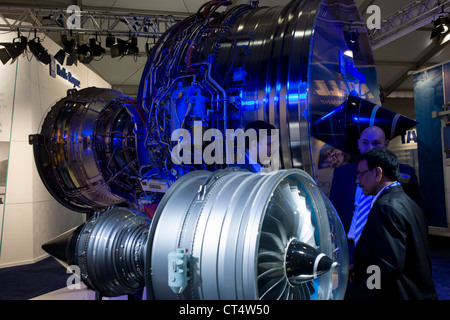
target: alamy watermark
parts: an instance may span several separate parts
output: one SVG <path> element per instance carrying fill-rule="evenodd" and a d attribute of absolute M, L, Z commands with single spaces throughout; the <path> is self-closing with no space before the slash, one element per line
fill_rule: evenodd
<path fill-rule="evenodd" d="M 369 30 L 376 29 L 381 29 L 381 8 L 377 5 L 371 5 L 366 9 L 366 13 L 371 15 L 366 19 L 366 25 Z M 66 8 L 66 13 L 70 15 L 67 20 L 67 29 L 81 29 L 81 10 L 79 6 L 75 5 L 71 5 Z"/>
<path fill-rule="evenodd" d="M 379 6 L 375 5 L 371 5 L 367 7 L 366 13 L 371 15 L 366 19 L 366 25 L 368 30 L 379 29 L 381 29 L 381 10 Z"/>
<path fill-rule="evenodd" d="M 80 29 L 81 27 L 81 11 L 79 6 L 75 5 L 71 5 L 67 7 L 66 12 L 66 13 L 70 15 L 67 20 L 66 24 L 68 29 Z"/>
<path fill-rule="evenodd" d="M 67 267 L 66 273 L 67 273 L 71 274 L 66 281 L 66 287 L 71 290 L 76 290 L 81 289 L 81 281 L 82 283 L 81 276 L 81 270 L 79 266 L 75 265 L 71 265 Z"/>
<path fill-rule="evenodd" d="M 77 290 L 82 289 L 81 282 L 82 284 L 81 275 L 81 270 L 79 266 L 75 265 L 71 265 L 67 267 L 66 273 L 71 274 L 66 281 L 66 287 L 71 290 Z M 379 265 L 371 265 L 367 267 L 366 274 L 370 274 L 366 281 L 366 285 L 369 290 L 381 289 L 381 271 Z"/>
<path fill-rule="evenodd" d="M 370 274 L 366 281 L 366 285 L 369 290 L 377 289 L 381 289 L 381 271 L 379 266 L 375 265 L 369 265 L 367 269 L 367 274 Z"/>
<path fill-rule="evenodd" d="M 205 163 L 209 165 L 214 164 L 243 164 L 247 163 L 267 166 L 278 157 L 279 139 L 279 129 L 271 129 L 269 133 L 267 129 L 259 129 L 258 132 L 252 128 L 246 130 L 240 129 L 227 129 L 224 135 L 219 129 L 211 128 L 204 131 L 201 121 L 195 121 L 192 132 L 186 129 L 177 129 L 172 132 L 171 141 L 177 143 L 171 151 L 171 158 L 174 164 L 200 164 Z"/>

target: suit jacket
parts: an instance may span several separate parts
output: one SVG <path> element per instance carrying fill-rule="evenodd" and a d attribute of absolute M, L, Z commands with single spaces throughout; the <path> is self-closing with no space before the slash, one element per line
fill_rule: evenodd
<path fill-rule="evenodd" d="M 340 218 L 346 233 L 347 234 L 349 230 L 353 216 L 355 195 L 357 184 L 355 183 L 356 179 L 356 174 L 358 162 L 351 162 L 351 163 L 335 168 L 330 192 L 330 200 L 335 208 Z M 426 206 L 421 193 L 419 189 L 417 177 L 414 168 L 407 165 L 399 164 L 400 173 L 410 175 L 409 183 L 402 184 L 406 193 L 417 202 L 426 216 L 429 217 L 429 212 Z"/>
<path fill-rule="evenodd" d="M 366 224 L 355 248 L 354 255 L 355 288 L 352 297 L 359 299 L 437 299 L 437 295 L 433 284 L 427 237 L 427 222 L 419 207 L 403 190 L 402 186 L 395 186 L 385 190 L 375 202 L 371 210 Z M 373 275 L 373 271 L 368 272 L 368 266 L 376 266 L 380 268 L 379 279 L 380 289 L 368 289 L 367 280 L 371 281 L 376 278 L 368 279 Z"/>

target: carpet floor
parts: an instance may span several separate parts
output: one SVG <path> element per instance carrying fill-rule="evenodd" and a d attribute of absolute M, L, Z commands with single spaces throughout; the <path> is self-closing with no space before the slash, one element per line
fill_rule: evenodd
<path fill-rule="evenodd" d="M 0 268 L 0 300 L 26 300 L 60 289 L 66 287 L 66 282 L 70 274 L 66 273 L 66 269 L 58 262 L 50 257 L 42 260 L 36 263 L 27 265 L 7 268 Z M 433 269 L 433 278 L 438 295 L 440 300 L 450 300 L 450 238 L 430 236 L 430 251 Z"/>

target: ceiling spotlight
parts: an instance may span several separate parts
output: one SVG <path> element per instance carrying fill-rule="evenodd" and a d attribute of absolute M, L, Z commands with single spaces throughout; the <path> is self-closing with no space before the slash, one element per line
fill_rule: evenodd
<path fill-rule="evenodd" d="M 91 38 L 90 40 L 89 38 L 89 46 L 88 44 L 84 44 L 80 46 L 78 46 L 77 51 L 78 54 L 82 56 L 80 59 L 81 62 L 86 64 L 90 63 L 93 59 L 93 57 L 100 56 L 102 56 L 105 52 L 105 50 L 95 38 Z"/>
<path fill-rule="evenodd" d="M 57 62 L 58 60 L 59 64 L 63 65 L 66 55 L 63 49 L 60 50 L 56 53 L 54 57 Z"/>
<path fill-rule="evenodd" d="M 442 37 L 443 37 L 449 32 L 450 20 L 448 16 L 444 16 L 440 15 L 434 22 L 433 20 L 434 28 L 431 34 L 430 39 L 440 42 Z"/>
<path fill-rule="evenodd" d="M 105 50 L 95 38 L 91 38 L 90 40 L 89 38 L 89 44 L 90 52 L 91 56 L 95 57 L 96 56 L 100 56 L 104 54 L 105 52 Z"/>
<path fill-rule="evenodd" d="M 127 48 L 128 50 L 127 54 L 132 54 L 137 55 L 139 53 L 139 49 L 137 45 L 137 37 L 131 37 L 129 41 L 128 40 L 128 44 Z"/>
<path fill-rule="evenodd" d="M 111 48 L 111 57 L 113 58 L 121 56 L 127 53 L 127 41 L 121 39 L 117 39 L 117 42 L 112 45 Z"/>
<path fill-rule="evenodd" d="M 0 59 L 4 65 L 8 62 L 10 58 L 11 58 L 6 46 L 11 44 L 7 43 L 0 43 L 0 45 L 6 47 L 1 49 L 0 50 Z"/>
<path fill-rule="evenodd" d="M 12 59 L 12 63 L 13 63 L 19 55 L 23 53 L 26 48 L 27 44 L 27 38 L 23 36 L 19 36 L 19 37 L 14 39 L 12 43 L 0 43 L 0 45 L 4 47 L 5 48 L 0 49 L 0 59 L 4 65 L 5 64 L 11 59 Z"/>
<path fill-rule="evenodd" d="M 77 51 L 75 50 L 67 57 L 66 61 L 66 65 L 69 66 L 73 65 L 73 64 L 77 65 L 78 57 Z"/>
<path fill-rule="evenodd" d="M 68 41 L 66 36 L 63 36 L 62 39 L 62 43 L 64 47 L 63 49 L 65 53 L 71 54 L 76 48 L 76 43 L 74 38 L 73 40 L 73 38 L 69 40 Z"/>
<path fill-rule="evenodd" d="M 115 37 L 114 37 L 110 35 L 108 36 L 107 36 L 105 40 L 106 42 L 106 47 L 110 48 L 112 46 L 116 43 Z"/>
<path fill-rule="evenodd" d="M 137 45 L 137 37 L 130 37 L 128 41 L 123 40 L 121 39 L 117 39 L 117 42 L 112 45 L 111 46 L 111 57 L 114 58 L 119 56 L 128 55 L 138 55 L 139 51 L 139 49 Z"/>
<path fill-rule="evenodd" d="M 28 42 L 28 46 L 30 50 L 32 53 L 41 64 L 47 65 L 49 64 L 51 60 L 50 56 L 47 51 L 42 45 L 38 37 L 35 37 L 35 38 L 31 40 Z"/>
<path fill-rule="evenodd" d="M 62 35 L 61 38 L 61 42 L 63 46 L 63 48 L 58 51 L 54 57 L 61 65 L 63 64 L 66 57 L 68 55 L 66 64 L 68 65 L 72 65 L 74 63 L 73 59 L 69 58 L 75 56 L 75 61 L 76 59 L 76 44 L 75 39 L 71 38 L 73 39 L 68 40 L 66 35 Z M 69 59 L 71 62 L 71 64 L 69 64 Z"/>
<path fill-rule="evenodd" d="M 83 44 L 79 46 L 78 45 L 77 52 L 78 54 L 83 55 L 88 55 L 89 51 L 89 46 L 87 44 Z"/>
<path fill-rule="evenodd" d="M 85 64 L 89 64 L 92 60 L 93 59 L 89 52 L 90 47 L 86 44 L 81 44 L 83 45 L 78 46 L 77 51 L 76 49 L 78 59 L 83 63 Z"/>

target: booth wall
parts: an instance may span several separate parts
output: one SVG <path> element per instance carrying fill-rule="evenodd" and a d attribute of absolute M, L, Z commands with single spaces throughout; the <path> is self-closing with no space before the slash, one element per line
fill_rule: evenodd
<path fill-rule="evenodd" d="M 54 237 L 82 223 L 85 218 L 83 214 L 70 211 L 58 203 L 47 191 L 40 178 L 34 163 L 33 148 L 28 142 L 28 135 L 40 132 L 41 123 L 46 113 L 57 101 L 66 96 L 67 90 L 73 88 L 73 84 L 59 75 L 51 77 L 48 66 L 41 65 L 29 52 L 27 56 L 20 56 L 14 64 L 0 65 L 0 87 L 5 86 L 5 106 L 12 108 L 8 163 L 4 203 L 0 221 L 0 268 L 36 262 L 48 255 L 41 249 L 41 245 Z M 63 66 L 72 76 L 80 81 L 80 89 L 93 86 L 104 88 L 111 88 L 109 84 L 83 64 L 78 62 L 78 66 Z M 41 39 L 45 39 L 42 44 L 53 55 L 61 48 L 51 40 L 40 35 Z M 14 34 L 0 35 L 0 42 L 8 42 L 14 38 Z"/>
<path fill-rule="evenodd" d="M 444 89 L 443 66 L 440 65 L 414 74 L 414 97 L 415 103 L 416 119 L 419 123 L 417 127 L 418 151 L 418 155 L 420 170 L 420 187 L 431 213 L 429 221 L 430 226 L 443 228 L 447 228 L 445 178 L 443 160 L 443 152 L 441 134 L 441 119 L 432 118 L 432 112 L 437 111 L 442 111 L 442 106 L 444 103 Z"/>

